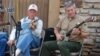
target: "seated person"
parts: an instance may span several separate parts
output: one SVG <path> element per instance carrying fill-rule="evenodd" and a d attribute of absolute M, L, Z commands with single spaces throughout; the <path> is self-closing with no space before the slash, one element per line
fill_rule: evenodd
<path fill-rule="evenodd" d="M 22 56 L 30 56 L 30 48 L 33 47 L 34 48 L 39 47 L 40 43 L 40 38 L 38 37 L 41 37 L 42 27 L 43 29 L 43 23 L 41 19 L 37 17 L 38 9 L 37 5 L 35 4 L 31 4 L 28 9 L 28 16 L 23 18 L 23 19 L 20 20 L 21 24 L 22 31 L 21 29 L 20 34 L 20 35 L 17 41 L 16 46 L 17 50 L 16 48 L 16 52 L 15 56 L 19 56 L 19 54 Z M 9 46 L 12 46 L 13 42 L 14 44 L 15 37 L 15 33 L 16 29 L 13 29 L 10 36 L 9 41 L 7 42 Z"/>
<path fill-rule="evenodd" d="M 65 9 L 66 14 L 67 13 L 63 19 L 60 19 L 60 20 L 54 29 L 54 32 L 56 36 L 56 40 L 52 41 L 50 41 L 44 42 L 41 53 L 41 56 L 50 56 L 51 55 L 51 51 L 58 50 L 60 50 L 61 56 L 70 56 L 71 51 L 72 52 L 75 52 L 80 51 L 82 44 L 83 39 L 87 37 L 89 33 L 88 33 L 87 29 L 88 31 L 87 25 L 85 24 L 81 25 L 79 28 L 75 28 L 73 27 L 77 25 L 77 23 L 79 23 L 83 22 L 85 18 L 76 14 L 76 7 L 74 3 L 70 1 L 67 3 L 66 2 Z M 71 30 L 72 29 L 73 29 L 69 36 L 66 36 L 67 32 Z"/>
<path fill-rule="evenodd" d="M 4 19 L 4 13 L 5 15 L 4 11 L 4 7 L 3 9 L 1 5 L 0 10 L 1 8 L 0 13 L 0 56 L 5 56 L 6 51 L 5 53 L 6 50 L 7 52 L 6 48 L 7 50 L 6 46 L 7 48 L 7 40 L 8 40 L 7 36 L 7 32 L 4 32 L 5 31 L 5 25 L 9 24 L 7 23 L 5 23 L 3 19 Z M 2 31 L 3 31 L 3 32 L 2 32 Z"/>

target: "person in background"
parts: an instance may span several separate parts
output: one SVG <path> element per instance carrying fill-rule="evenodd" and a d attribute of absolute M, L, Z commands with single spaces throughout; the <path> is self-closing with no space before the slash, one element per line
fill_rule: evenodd
<path fill-rule="evenodd" d="M 4 26 L 7 24 L 4 22 L 4 8 L 5 7 L 1 6 L 1 2 L 0 5 L 0 56 L 5 56 L 5 53 L 7 45 L 7 39 L 8 41 L 7 36 L 7 32 L 4 32 L 4 28 L 5 30 Z"/>
<path fill-rule="evenodd" d="M 15 56 L 19 56 L 19 54 L 22 56 L 30 56 L 30 49 L 31 47 L 35 48 L 39 47 L 40 43 L 40 39 L 43 26 L 43 22 L 38 16 L 38 8 L 36 4 L 30 4 L 28 8 L 27 13 L 28 16 L 23 18 L 20 20 L 21 24 L 22 31 L 21 29 L 20 34 L 20 35 L 17 41 L 16 46 L 17 49 L 16 50 Z M 15 38 L 15 33 L 16 29 L 14 28 L 11 33 L 9 39 L 9 41 L 7 42 L 9 46 L 12 46 L 12 43 L 13 45 L 16 39 Z"/>

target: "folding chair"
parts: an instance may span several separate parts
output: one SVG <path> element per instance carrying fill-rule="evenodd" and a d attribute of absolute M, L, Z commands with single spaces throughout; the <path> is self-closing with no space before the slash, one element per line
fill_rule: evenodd
<path fill-rule="evenodd" d="M 40 43 L 40 47 L 29 50 L 33 52 L 35 52 L 32 54 L 35 56 L 34 54 L 37 56 L 40 56 L 43 43 L 44 42 L 45 30 L 42 30 Z M 38 52 L 37 55 L 36 53 L 37 51 Z"/>

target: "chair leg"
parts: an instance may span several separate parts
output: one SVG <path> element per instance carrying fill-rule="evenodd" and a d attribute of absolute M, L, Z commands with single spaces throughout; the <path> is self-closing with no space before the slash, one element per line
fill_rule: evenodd
<path fill-rule="evenodd" d="M 79 56 L 83 55 L 82 54 L 83 48 L 84 43 L 82 43 L 81 49 L 79 53 Z"/>

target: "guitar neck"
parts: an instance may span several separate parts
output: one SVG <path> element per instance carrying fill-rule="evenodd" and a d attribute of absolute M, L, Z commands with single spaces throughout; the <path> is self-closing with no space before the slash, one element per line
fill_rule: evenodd
<path fill-rule="evenodd" d="M 83 24 L 86 22 L 84 21 L 74 27 L 69 31 L 66 33 L 66 36 L 70 36 L 71 33 L 74 28 L 78 28 Z"/>

